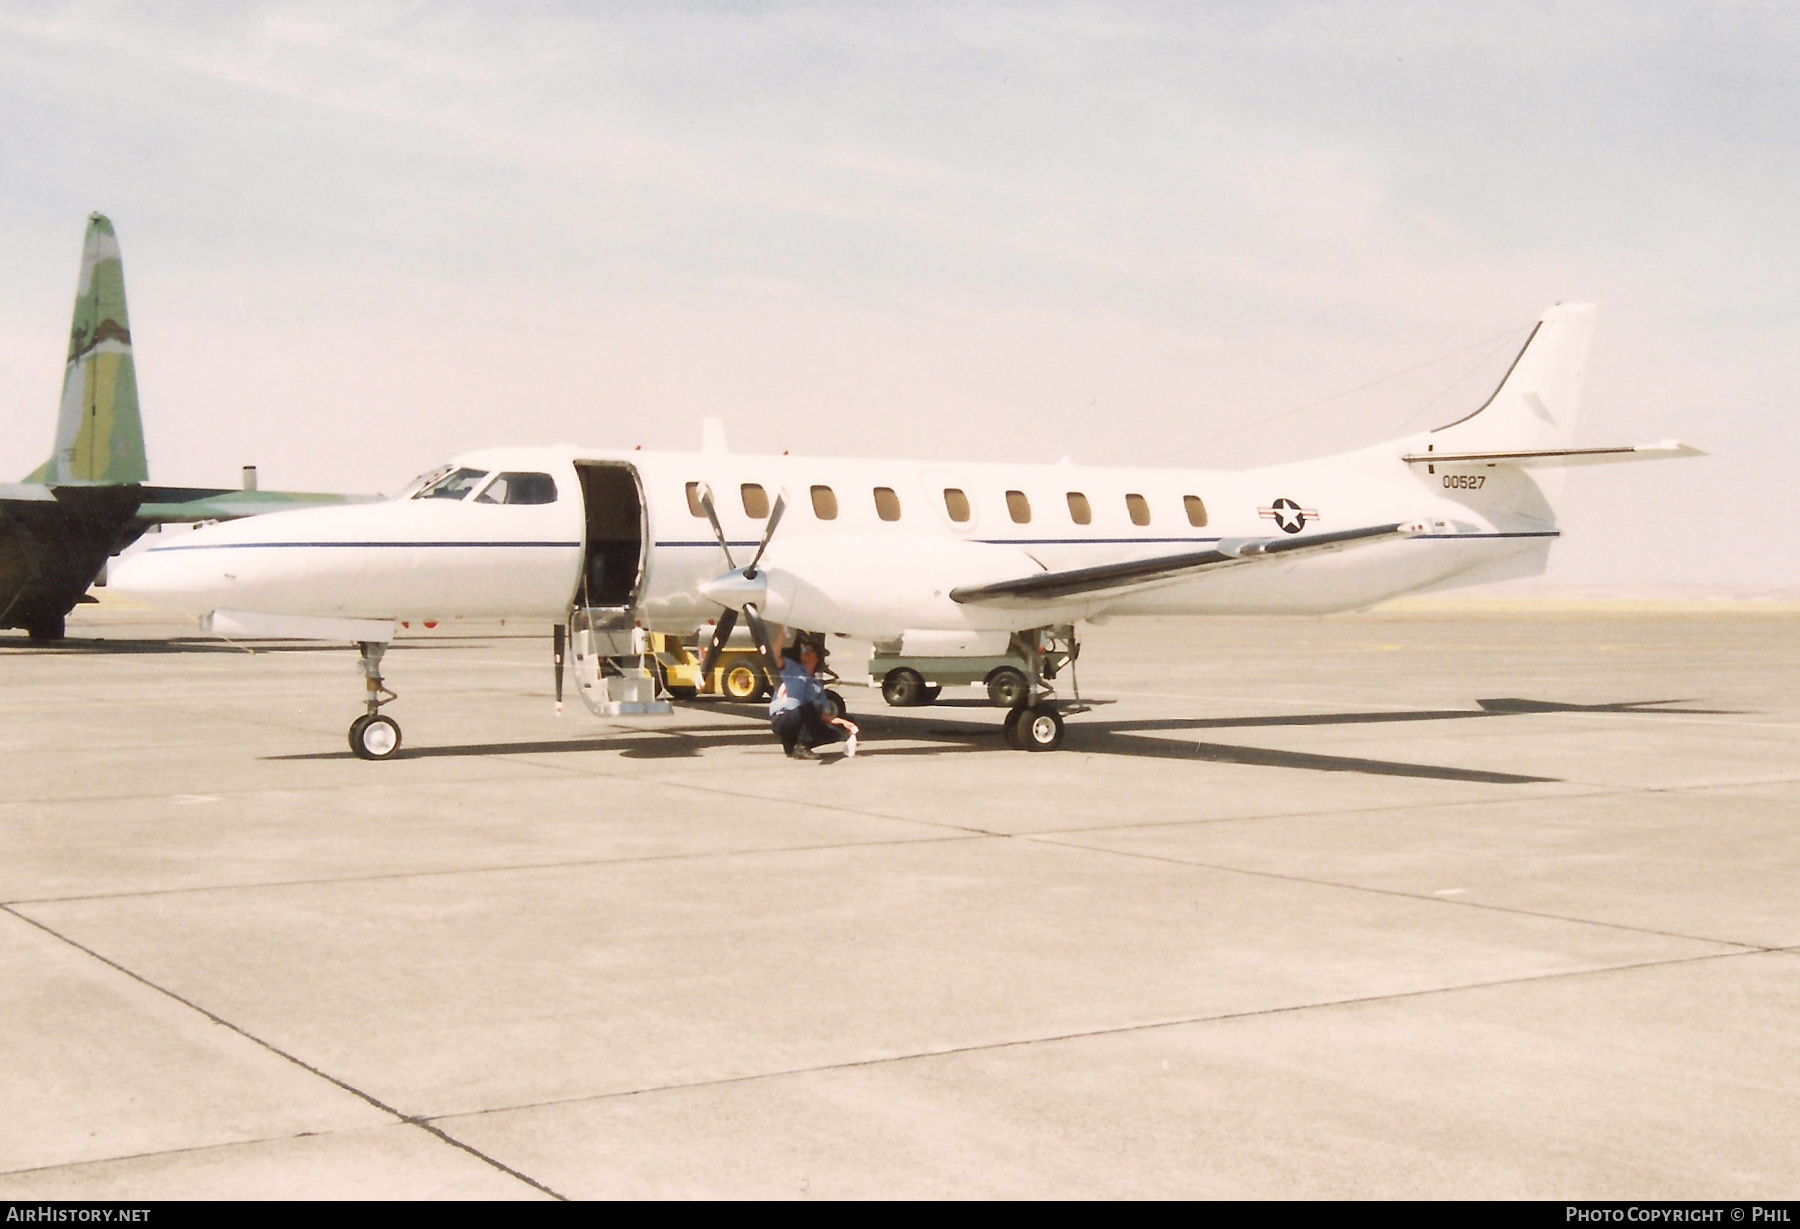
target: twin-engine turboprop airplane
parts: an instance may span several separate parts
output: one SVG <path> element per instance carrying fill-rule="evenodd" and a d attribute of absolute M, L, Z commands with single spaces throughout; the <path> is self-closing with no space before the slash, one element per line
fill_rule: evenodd
<path fill-rule="evenodd" d="M 1576 304 L 1546 311 L 1496 392 L 1473 414 L 1436 430 L 1339 456 L 1239 472 L 734 455 L 716 444 L 699 452 L 616 452 L 569 447 L 497 448 L 461 456 L 382 504 L 284 513 L 208 528 L 151 548 L 115 571 L 114 586 L 199 615 L 214 632 L 357 641 L 369 697 L 350 734 L 357 755 L 384 759 L 400 745 L 379 666 L 398 621 L 501 617 L 553 623 L 560 667 L 564 627 L 646 629 L 688 635 L 715 619 L 708 667 L 740 615 L 766 655 L 772 623 L 851 637 L 914 656 L 991 655 L 1013 647 L 1032 669 L 1027 698 L 1006 720 L 1013 745 L 1045 751 L 1061 744 L 1064 723 L 1045 663 L 1076 651 L 1076 623 L 1104 616 L 1345 611 L 1411 592 L 1541 572 L 1558 530 L 1544 469 L 1700 454 L 1677 442 L 1591 449 L 1571 446 L 1595 308 Z"/>

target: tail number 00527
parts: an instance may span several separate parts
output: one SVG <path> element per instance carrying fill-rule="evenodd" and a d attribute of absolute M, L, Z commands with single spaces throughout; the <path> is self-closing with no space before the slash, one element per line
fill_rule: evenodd
<path fill-rule="evenodd" d="M 1441 477 L 1444 488 L 1456 489 L 1479 490 L 1485 485 L 1486 475 L 1472 475 L 1448 474 Z"/>

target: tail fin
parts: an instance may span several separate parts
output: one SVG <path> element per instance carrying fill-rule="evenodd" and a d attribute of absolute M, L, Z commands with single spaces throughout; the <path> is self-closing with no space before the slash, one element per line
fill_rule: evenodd
<path fill-rule="evenodd" d="M 148 476 L 119 247 L 110 220 L 97 213 L 90 215 L 84 245 L 53 456 L 25 481 L 48 483 L 142 483 Z"/>
<path fill-rule="evenodd" d="M 1486 403 L 1467 417 L 1434 430 L 1435 451 L 1511 451 L 1567 448 L 1572 440 L 1584 379 L 1596 308 L 1593 303 L 1555 306 L 1544 313 L 1502 382 Z"/>

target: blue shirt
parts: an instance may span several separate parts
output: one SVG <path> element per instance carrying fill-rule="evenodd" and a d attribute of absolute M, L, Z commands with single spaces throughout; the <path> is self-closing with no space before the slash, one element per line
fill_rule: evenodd
<path fill-rule="evenodd" d="M 803 664 L 797 660 L 790 658 L 785 660 L 779 685 L 776 689 L 770 703 L 769 714 L 771 719 L 783 712 L 809 705 L 824 711 L 826 707 L 823 687 L 815 677 L 808 673 Z"/>

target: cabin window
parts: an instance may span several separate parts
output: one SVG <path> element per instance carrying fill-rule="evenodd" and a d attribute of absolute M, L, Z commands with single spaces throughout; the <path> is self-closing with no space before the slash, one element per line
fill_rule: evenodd
<path fill-rule="evenodd" d="M 953 523 L 967 523 L 971 518 L 971 510 L 968 498 L 962 490 L 954 488 L 946 488 L 943 493 L 947 515 Z"/>
<path fill-rule="evenodd" d="M 879 517 L 884 521 L 898 521 L 901 516 L 901 505 L 896 493 L 892 488 L 876 487 L 873 492 L 875 506 Z"/>
<path fill-rule="evenodd" d="M 1183 500 L 1187 516 L 1191 526 L 1196 527 L 1205 527 L 1208 523 L 1208 516 L 1206 508 L 1200 497 L 1193 495 L 1186 495 Z"/>
<path fill-rule="evenodd" d="M 691 514 L 698 518 L 706 518 L 706 513 L 701 501 L 701 484 L 697 482 L 688 482 L 685 487 L 687 502 Z"/>
<path fill-rule="evenodd" d="M 1080 525 L 1089 525 L 1092 521 L 1092 512 L 1088 498 L 1082 492 L 1069 492 L 1067 496 L 1068 508 L 1073 523 Z"/>
<path fill-rule="evenodd" d="M 456 469 L 425 486 L 414 498 L 419 499 L 439 499 L 462 500 L 486 477 L 488 471 L 464 467 Z"/>
<path fill-rule="evenodd" d="M 1144 496 L 1135 493 L 1126 495 L 1126 502 L 1131 521 L 1135 526 L 1148 526 L 1151 521 L 1151 514 L 1149 506 Z"/>
<path fill-rule="evenodd" d="M 812 506 L 816 517 L 821 520 L 835 520 L 838 515 L 838 502 L 834 492 L 828 485 L 813 485 L 811 489 Z"/>
<path fill-rule="evenodd" d="M 767 493 L 761 485 L 747 482 L 741 486 L 741 499 L 745 514 L 754 519 L 766 518 L 770 509 Z"/>
<path fill-rule="evenodd" d="M 1006 492 L 1006 501 L 1010 517 L 1014 523 L 1024 524 L 1030 522 L 1031 516 L 1031 510 L 1027 496 L 1022 491 L 1010 490 Z"/>
<path fill-rule="evenodd" d="M 476 498 L 476 503 L 519 505 L 539 505 L 553 503 L 557 498 L 557 489 L 554 479 L 549 474 L 526 472 L 503 472 L 493 479 Z"/>

